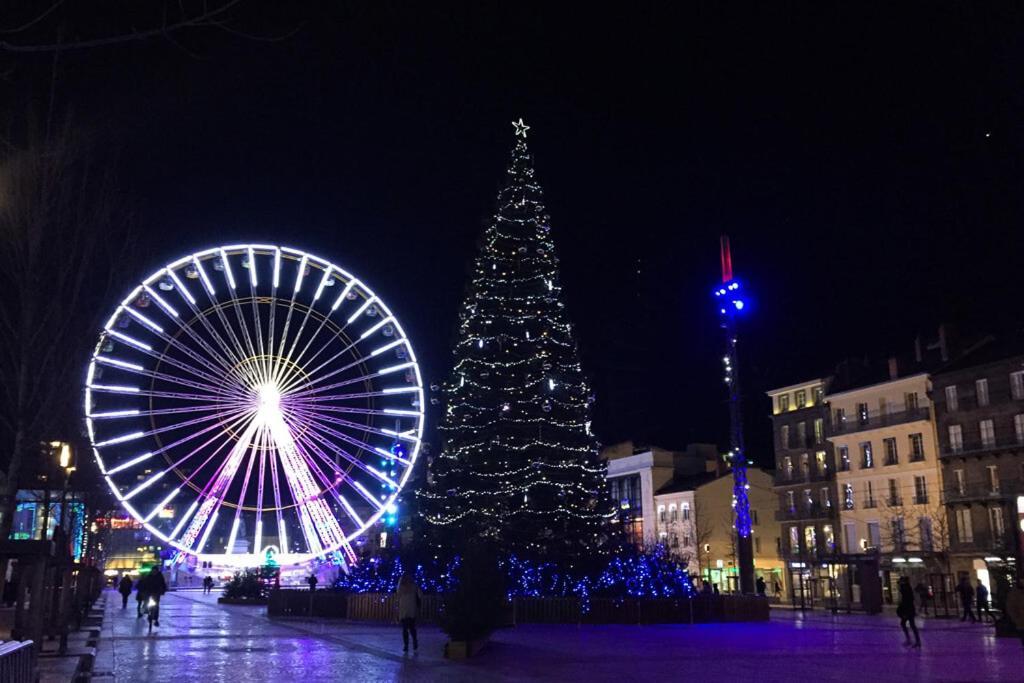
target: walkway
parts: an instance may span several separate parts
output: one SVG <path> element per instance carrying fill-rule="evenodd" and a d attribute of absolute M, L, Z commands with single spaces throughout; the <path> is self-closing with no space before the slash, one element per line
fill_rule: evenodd
<path fill-rule="evenodd" d="M 656 680 L 801 680 L 934 681 L 1020 681 L 1024 670 L 1024 653 L 1018 640 L 994 638 L 991 629 L 942 620 L 929 620 L 922 627 L 923 649 L 905 650 L 895 620 L 888 617 L 838 616 L 776 612 L 771 623 L 691 626 L 595 626 L 587 627 L 532 625 L 499 631 L 482 655 L 466 663 L 451 663 L 440 657 L 445 637 L 435 628 L 422 629 L 420 653 L 403 656 L 397 627 L 305 620 L 269 621 L 259 608 L 216 605 L 215 597 L 195 592 L 169 593 L 162 606 L 162 625 L 149 636 L 143 621 L 136 619 L 132 608 L 122 613 L 119 600 L 110 599 L 93 680 L 185 683 L 191 681 L 245 683 L 289 681 L 459 681 L 578 680 L 584 675 L 589 683 L 641 678 Z"/>

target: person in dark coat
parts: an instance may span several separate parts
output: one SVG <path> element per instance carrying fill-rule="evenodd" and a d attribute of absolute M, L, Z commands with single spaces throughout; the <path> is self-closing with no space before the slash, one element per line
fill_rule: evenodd
<path fill-rule="evenodd" d="M 144 575 L 138 582 L 137 591 L 140 596 L 140 617 L 142 604 L 149 598 L 153 598 L 156 604 L 151 609 L 153 616 L 153 624 L 159 627 L 159 605 L 161 597 L 167 592 L 167 586 L 166 581 L 161 572 L 159 567 L 153 567 L 149 574 Z"/>
<path fill-rule="evenodd" d="M 969 617 L 972 623 L 978 622 L 972 609 L 972 604 L 974 596 L 974 591 L 967 577 L 963 576 L 957 587 L 957 592 L 961 601 L 963 612 L 961 621 L 966 621 Z"/>
<path fill-rule="evenodd" d="M 122 597 L 122 609 L 126 609 L 129 598 L 133 587 L 133 583 L 130 577 L 126 574 L 122 576 L 122 577 L 118 585 L 118 591 Z"/>
<path fill-rule="evenodd" d="M 986 618 L 994 624 L 995 620 L 989 608 L 989 592 L 986 586 L 979 580 L 976 589 L 976 609 L 978 618 L 983 624 Z"/>
<path fill-rule="evenodd" d="M 758 577 L 756 584 L 756 591 L 759 596 L 766 596 L 766 583 L 763 577 Z"/>
<path fill-rule="evenodd" d="M 897 615 L 900 619 L 900 625 L 905 635 L 905 646 L 911 646 L 919 649 L 921 645 L 919 634 L 915 622 L 916 613 L 914 592 L 912 588 L 908 577 L 901 577 L 898 584 L 899 592 L 899 602 L 897 608 Z M 911 643 L 910 634 L 911 629 L 915 640 Z"/>
<path fill-rule="evenodd" d="M 919 604 L 923 615 L 928 615 L 928 604 L 930 592 L 928 587 L 920 580 L 915 587 L 914 590 L 918 597 Z"/>

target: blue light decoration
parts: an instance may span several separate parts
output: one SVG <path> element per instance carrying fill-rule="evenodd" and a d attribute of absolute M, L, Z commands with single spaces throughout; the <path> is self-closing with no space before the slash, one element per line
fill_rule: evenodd
<path fill-rule="evenodd" d="M 585 575 L 564 571 L 552 562 L 534 561 L 511 555 L 499 559 L 499 567 L 505 575 L 507 597 L 575 597 L 580 599 L 583 613 L 590 612 L 591 597 L 619 599 L 632 598 L 689 598 L 697 595 L 685 566 L 672 560 L 663 546 L 659 545 L 651 551 L 641 553 L 631 549 L 614 556 L 597 575 Z M 340 575 L 334 585 L 335 589 L 343 592 L 392 594 L 405 570 L 403 564 L 397 557 L 375 557 L 352 567 L 349 573 Z M 448 593 L 457 586 L 456 577 L 461 558 L 457 557 L 445 565 L 434 563 L 416 565 L 414 573 L 417 584 L 424 593 Z"/>
<path fill-rule="evenodd" d="M 746 313 L 748 308 L 740 282 L 733 278 L 730 247 L 728 237 L 721 236 L 721 255 L 722 283 L 714 292 L 720 315 L 720 324 L 725 333 L 726 351 L 723 358 L 724 372 L 724 381 L 728 389 L 730 420 L 730 449 L 728 456 L 734 480 L 732 505 L 734 512 L 736 532 L 738 536 L 737 553 L 740 577 L 740 590 L 744 593 L 754 593 L 754 576 L 751 521 L 748 492 L 747 463 L 744 447 L 740 384 L 737 372 L 737 344 L 738 340 L 737 317 Z"/>

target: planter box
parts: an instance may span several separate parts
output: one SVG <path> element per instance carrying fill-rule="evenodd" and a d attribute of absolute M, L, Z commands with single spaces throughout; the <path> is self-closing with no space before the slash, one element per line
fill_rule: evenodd
<path fill-rule="evenodd" d="M 268 600 L 261 598 L 233 598 L 221 597 L 217 599 L 218 604 L 233 605 L 250 605 L 263 606 L 268 604 Z"/>
<path fill-rule="evenodd" d="M 449 640 L 445 646 L 444 656 L 449 659 L 454 660 L 465 660 L 477 654 L 481 650 L 488 640 L 488 638 L 483 638 L 466 641 L 461 641 Z"/>

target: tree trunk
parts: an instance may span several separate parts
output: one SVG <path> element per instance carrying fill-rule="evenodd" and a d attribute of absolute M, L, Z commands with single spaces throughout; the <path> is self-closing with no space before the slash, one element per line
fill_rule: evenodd
<path fill-rule="evenodd" d="M 8 539 L 10 535 L 16 506 L 16 496 L 20 474 L 24 460 L 26 440 L 23 428 L 19 425 L 15 435 L 14 444 L 8 469 L 6 480 L 0 493 L 0 541 Z"/>

